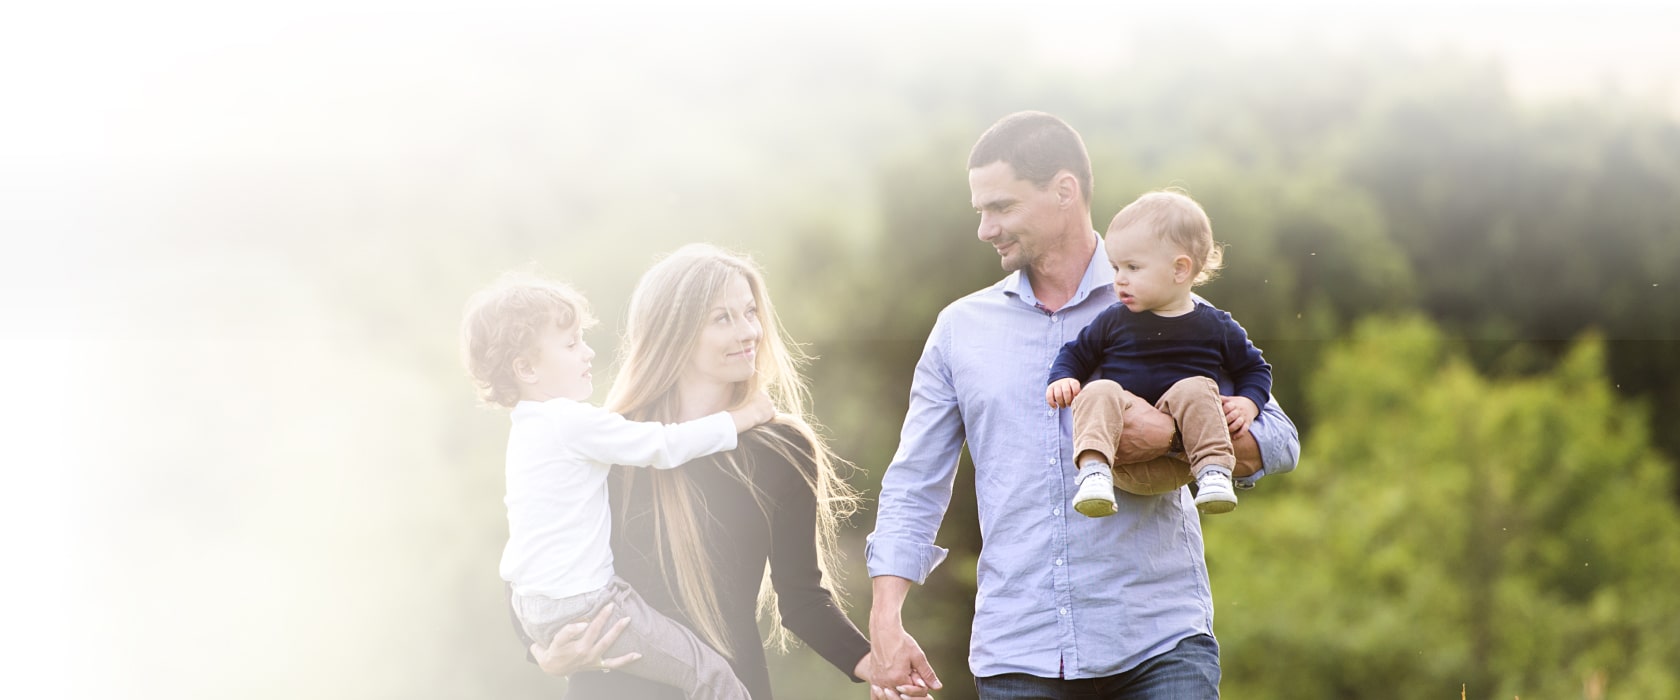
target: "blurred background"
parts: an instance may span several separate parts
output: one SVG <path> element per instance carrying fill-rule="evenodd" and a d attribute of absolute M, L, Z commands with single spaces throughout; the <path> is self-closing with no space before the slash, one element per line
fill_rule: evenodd
<path fill-rule="evenodd" d="M 631 287 L 656 256 L 694 240 L 751 253 L 764 267 L 788 331 L 811 352 L 816 412 L 871 503 L 896 442 L 912 367 L 939 308 L 1001 276 L 994 251 L 975 240 L 964 165 L 974 138 L 1001 115 L 1026 108 L 1054 112 L 1081 131 L 1094 159 L 1096 227 L 1143 190 L 1178 185 L 1204 203 L 1227 250 L 1226 274 L 1200 291 L 1240 319 L 1274 366 L 1277 396 L 1302 429 L 1302 467 L 1244 495 L 1241 511 L 1205 525 L 1228 698 L 1680 697 L 1680 488 L 1680 52 L 1671 47 L 1678 14 L 1659 3 L 1464 3 L 1114 6 L 1077 4 L 622 5 L 305 1 L 280 5 L 59 3 L 7 10 L 0 26 L 0 364 L 11 397 L 0 410 L 5 641 L 0 689 L 17 698 L 556 698 L 564 687 L 525 664 L 501 603 L 503 414 L 476 406 L 457 354 L 457 323 L 465 297 L 508 267 L 535 266 L 582 288 L 603 320 L 590 341 L 610 359 Z M 971 490 L 961 484 L 939 538 L 953 555 L 910 600 L 908 626 L 931 655 L 952 700 L 974 697 L 965 659 L 978 539 Z M 771 661 L 779 698 L 865 698 L 803 647 Z M 850 614 L 863 624 L 869 605 L 861 545 L 874 516 L 866 507 L 847 532 Z"/>

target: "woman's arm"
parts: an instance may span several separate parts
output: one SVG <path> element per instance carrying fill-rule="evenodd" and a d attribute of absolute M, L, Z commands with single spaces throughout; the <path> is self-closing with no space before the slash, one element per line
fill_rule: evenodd
<path fill-rule="evenodd" d="M 778 596 L 783 625 L 825 659 L 855 681 L 863 681 L 855 673 L 858 664 L 870 650 L 869 643 L 842 611 L 832 592 L 823 585 L 820 572 L 816 524 L 817 502 L 809 479 L 815 470 L 808 453 L 791 465 L 773 451 L 764 448 L 754 457 L 759 466 L 755 470 L 764 484 L 771 503 L 771 548 L 769 556 L 772 583 Z M 801 449 L 810 450 L 809 444 L 800 444 Z M 795 435 L 794 441 L 798 444 L 804 439 Z"/>

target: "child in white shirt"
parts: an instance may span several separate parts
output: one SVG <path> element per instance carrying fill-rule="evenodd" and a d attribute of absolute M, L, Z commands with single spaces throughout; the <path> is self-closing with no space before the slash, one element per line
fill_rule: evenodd
<path fill-rule="evenodd" d="M 775 417 L 772 403 L 762 392 L 737 409 L 678 424 L 635 422 L 585 402 L 592 393 L 591 361 L 595 354 L 582 339 L 583 330 L 593 324 L 585 298 L 564 284 L 531 276 L 511 274 L 471 298 L 462 327 L 468 368 L 484 401 L 512 408 L 506 466 L 509 537 L 500 565 L 501 576 L 512 586 L 512 606 L 526 634 L 540 642 L 552 639 L 562 625 L 591 617 L 609 602 L 631 623 L 604 657 L 639 652 L 641 657 L 622 671 L 680 688 L 691 698 L 748 699 L 748 693 L 724 659 L 684 627 L 657 612 L 613 572 L 607 478 L 611 464 L 669 469 L 703 456 L 736 448 L 738 434 Z"/>

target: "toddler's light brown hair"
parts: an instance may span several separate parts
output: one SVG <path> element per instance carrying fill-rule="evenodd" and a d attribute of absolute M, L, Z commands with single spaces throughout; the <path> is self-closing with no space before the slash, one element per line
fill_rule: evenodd
<path fill-rule="evenodd" d="M 1193 264 L 1194 277 L 1192 287 L 1212 280 L 1222 267 L 1223 250 L 1213 239 L 1210 219 L 1199 204 L 1183 192 L 1171 189 L 1146 193 L 1117 213 L 1108 227 L 1109 234 L 1134 225 L 1142 225 L 1153 231 L 1162 240 L 1172 243 L 1189 256 Z"/>
<path fill-rule="evenodd" d="M 520 386 L 513 368 L 515 360 L 524 357 L 535 362 L 539 336 L 549 326 L 565 330 L 575 327 L 586 329 L 596 323 L 583 296 L 566 284 L 527 272 L 509 272 L 470 298 L 466 305 L 461 331 L 464 362 L 482 401 L 511 408 L 520 400 Z"/>

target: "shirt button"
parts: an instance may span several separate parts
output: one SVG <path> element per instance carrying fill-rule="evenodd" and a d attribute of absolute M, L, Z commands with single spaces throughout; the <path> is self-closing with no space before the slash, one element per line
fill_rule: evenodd
<path fill-rule="evenodd" d="M 1057 462 L 1057 459 L 1052 457 L 1052 458 L 1048 459 L 1048 465 L 1051 466 L 1056 466 Z"/>
<path fill-rule="evenodd" d="M 1059 516 L 1063 513 L 1062 512 L 1060 508 L 1057 508 L 1053 509 L 1053 515 Z"/>
<path fill-rule="evenodd" d="M 1065 616 L 1069 613 L 1068 612 L 1067 608 L 1064 607 L 1059 610 L 1060 615 Z"/>
<path fill-rule="evenodd" d="M 1059 558 L 1055 560 L 1055 565 L 1058 566 L 1062 566 L 1063 564 L 1063 559 Z"/>

